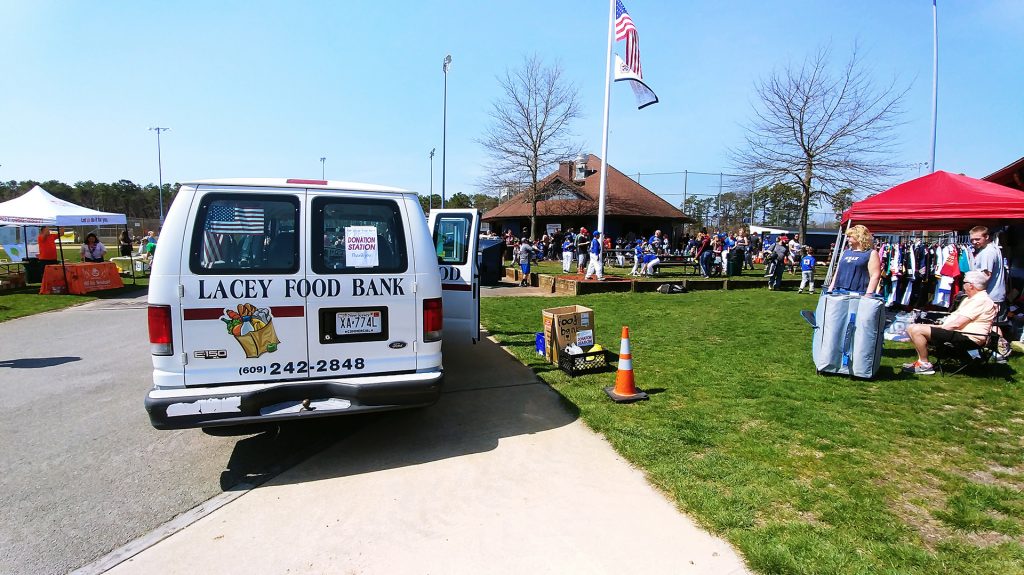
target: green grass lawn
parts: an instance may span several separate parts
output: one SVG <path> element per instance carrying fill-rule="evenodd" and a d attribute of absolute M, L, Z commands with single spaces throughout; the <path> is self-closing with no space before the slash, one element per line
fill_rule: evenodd
<path fill-rule="evenodd" d="M 647 473 L 649 480 L 706 527 L 731 541 L 759 573 L 850 574 L 1023 573 L 1024 563 L 1024 405 L 1018 373 L 1024 364 L 1017 356 L 1007 365 L 990 365 L 971 374 L 916 376 L 899 373 L 899 365 L 915 355 L 909 345 L 886 343 L 881 374 L 873 381 L 816 375 L 810 356 L 811 329 L 798 315 L 799 309 L 814 309 L 815 297 L 787 292 L 745 290 L 658 294 L 606 294 L 575 298 L 485 298 L 482 303 L 483 322 L 491 334 L 573 404 L 588 425 L 605 436 L 622 455 Z M 637 386 L 651 394 L 650 401 L 618 406 L 601 391 L 614 383 L 614 372 L 570 378 L 534 353 L 534 333 L 541 330 L 541 309 L 576 303 L 595 309 L 596 341 L 617 352 L 622 324 L 630 326 Z M 609 497 L 627 497 L 610 484 Z"/>
<path fill-rule="evenodd" d="M 138 275 L 133 286 L 131 277 L 122 276 L 123 288 L 91 293 L 87 295 L 39 295 L 40 284 L 31 284 L 25 288 L 0 292 L 0 322 L 44 312 L 68 307 L 93 300 L 124 297 L 125 295 L 148 289 L 149 276 Z M 62 251 L 67 264 L 81 261 L 79 244 L 72 245 L 64 244 Z M 107 260 L 117 256 L 115 245 L 113 249 L 108 246 Z M 8 257 L 0 247 L 0 258 Z"/>
<path fill-rule="evenodd" d="M 123 297 L 130 295 L 137 295 L 148 288 L 149 277 L 136 277 L 136 282 L 134 286 L 130 277 L 121 277 L 125 285 L 121 288 L 96 292 L 85 295 L 39 295 L 40 284 L 31 284 L 27 287 L 15 290 L 0 292 L 0 322 L 48 311 L 64 308 L 98 299 L 111 299 Z"/>

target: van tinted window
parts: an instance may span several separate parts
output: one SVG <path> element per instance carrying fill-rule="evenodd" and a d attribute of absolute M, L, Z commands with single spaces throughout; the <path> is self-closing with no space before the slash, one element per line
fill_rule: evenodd
<path fill-rule="evenodd" d="M 397 203 L 389 200 L 321 197 L 313 199 L 314 216 L 312 244 L 313 248 L 313 270 L 318 273 L 400 273 L 407 269 L 408 259 L 401 213 Z"/>
<path fill-rule="evenodd" d="M 471 227 L 471 216 L 464 214 L 444 214 L 435 222 L 434 241 L 439 263 L 444 264 L 461 265 L 466 263 L 468 257 L 469 235 Z"/>
<path fill-rule="evenodd" d="M 271 196 L 263 194 L 208 194 L 202 198 L 194 228 L 190 253 L 190 269 L 197 274 L 251 273 L 294 273 L 298 268 L 298 234 L 299 200 L 293 196 Z"/>

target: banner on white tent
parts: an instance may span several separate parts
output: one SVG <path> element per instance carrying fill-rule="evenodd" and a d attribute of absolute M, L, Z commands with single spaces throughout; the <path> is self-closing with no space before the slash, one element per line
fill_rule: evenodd
<path fill-rule="evenodd" d="M 57 216 L 56 221 L 56 225 L 61 226 L 78 226 L 101 225 L 114 225 L 127 223 L 124 215 L 120 214 L 104 215 L 76 216 Z"/>

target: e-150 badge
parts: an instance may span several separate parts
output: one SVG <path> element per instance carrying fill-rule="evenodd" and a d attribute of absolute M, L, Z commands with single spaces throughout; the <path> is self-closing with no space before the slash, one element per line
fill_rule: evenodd
<path fill-rule="evenodd" d="M 247 358 L 254 358 L 259 357 L 264 353 L 276 351 L 280 343 L 272 322 L 273 318 L 269 308 L 256 308 L 252 303 L 237 304 L 237 311 L 225 308 L 223 317 L 219 318 L 226 324 L 227 330 L 232 335 L 242 348 Z"/>

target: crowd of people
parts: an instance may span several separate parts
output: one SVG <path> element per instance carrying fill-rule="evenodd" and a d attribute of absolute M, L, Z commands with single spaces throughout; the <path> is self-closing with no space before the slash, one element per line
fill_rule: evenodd
<path fill-rule="evenodd" d="M 631 264 L 630 276 L 653 276 L 659 264 L 669 257 L 677 261 L 692 261 L 703 278 L 724 275 L 741 275 L 744 270 L 753 270 L 755 262 L 781 262 L 781 267 L 771 266 L 770 273 L 772 289 L 777 287 L 786 268 L 793 274 L 799 269 L 806 281 L 807 293 L 813 291 L 813 269 L 816 264 L 812 250 L 801 245 L 798 234 L 776 238 L 767 234 L 749 233 L 743 228 L 730 232 L 704 229 L 694 234 L 684 234 L 674 240 L 658 229 L 650 237 L 632 231 L 616 239 L 604 234 L 596 245 L 594 239 L 600 232 L 581 227 L 544 235 L 539 239 L 528 238 L 524 228 L 522 237 L 507 229 L 503 237 L 506 244 L 506 258 L 522 266 L 541 261 L 562 261 L 563 273 L 585 274 L 592 261 L 595 275 L 603 278 L 600 268 L 605 260 L 613 260 L 620 268 Z"/>

